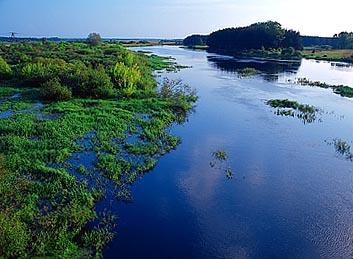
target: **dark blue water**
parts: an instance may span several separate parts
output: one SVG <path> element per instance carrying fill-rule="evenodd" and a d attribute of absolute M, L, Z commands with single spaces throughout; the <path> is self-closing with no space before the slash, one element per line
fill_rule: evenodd
<path fill-rule="evenodd" d="M 212 54 L 171 47 L 152 47 L 139 49 L 157 54 L 175 57 L 180 64 L 193 67 L 179 72 L 162 75 L 172 78 L 180 78 L 197 89 L 200 98 L 195 111 L 185 125 L 173 127 L 173 132 L 182 137 L 183 142 L 178 148 L 160 159 L 156 168 L 133 186 L 133 203 L 121 203 L 115 210 L 119 216 L 117 236 L 104 253 L 105 258 L 353 258 L 353 162 L 335 150 L 334 141 L 339 139 L 353 146 L 353 100 L 333 94 L 331 90 L 300 86 L 287 82 L 297 77 L 303 77 L 335 84 L 353 84 L 353 68 L 339 66 L 329 63 L 304 60 L 300 63 L 282 65 L 251 60 L 238 61 Z M 304 124 L 300 119 L 275 115 L 274 110 L 265 104 L 266 99 L 286 98 L 315 106 L 321 110 L 316 121 Z M 229 158 L 227 164 L 234 172 L 233 179 L 228 179 L 223 170 L 210 167 L 213 151 L 224 148 Z M 239 78 L 235 70 L 243 67 L 256 67 L 262 74 L 251 78 Z"/>

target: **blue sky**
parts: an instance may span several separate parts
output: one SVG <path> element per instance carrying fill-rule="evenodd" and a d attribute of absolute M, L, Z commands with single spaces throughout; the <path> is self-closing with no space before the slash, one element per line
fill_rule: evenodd
<path fill-rule="evenodd" d="M 90 32 L 99 32 L 104 37 L 127 37 L 131 38 L 144 37 L 180 38 L 193 33 L 208 33 L 221 28 L 241 26 L 259 21 L 276 20 L 286 27 L 300 30 L 302 34 L 309 35 L 331 36 L 335 33 L 345 30 L 353 31 L 352 0 L 297 0 L 293 1 L 275 0 L 0 0 L 0 35 L 12 31 L 19 32 L 20 36 L 49 36 L 72 37 L 84 37 Z"/>

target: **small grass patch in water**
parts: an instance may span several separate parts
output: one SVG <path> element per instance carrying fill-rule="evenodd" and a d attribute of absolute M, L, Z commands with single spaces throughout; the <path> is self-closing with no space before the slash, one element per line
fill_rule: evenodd
<path fill-rule="evenodd" d="M 219 161 L 223 161 L 227 160 L 228 156 L 226 152 L 223 150 L 218 150 L 214 152 L 213 151 L 212 156 Z"/>
<path fill-rule="evenodd" d="M 343 97 L 353 98 L 353 88 L 349 86 L 341 85 L 333 85 L 318 81 L 312 81 L 306 78 L 298 78 L 296 81 L 297 84 L 305 86 L 312 86 L 328 89 L 332 89 L 334 93 L 342 96 Z"/>
<path fill-rule="evenodd" d="M 232 179 L 233 177 L 233 171 L 229 165 L 228 160 L 228 155 L 225 150 L 220 149 L 213 152 L 212 151 L 212 156 L 213 160 L 210 163 L 210 167 L 213 168 L 223 171 L 228 179 Z"/>
<path fill-rule="evenodd" d="M 303 124 L 315 122 L 316 118 L 317 120 L 316 115 L 319 111 L 319 109 L 318 109 L 313 106 L 305 104 L 301 104 L 296 101 L 294 101 L 286 99 L 273 99 L 268 101 L 265 103 L 273 108 L 276 108 L 275 114 L 281 116 L 285 116 L 296 117 L 300 119 L 305 123 Z"/>

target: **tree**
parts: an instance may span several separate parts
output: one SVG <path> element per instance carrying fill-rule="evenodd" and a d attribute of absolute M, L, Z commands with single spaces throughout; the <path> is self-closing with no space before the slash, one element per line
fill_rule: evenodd
<path fill-rule="evenodd" d="M 206 45 L 208 36 L 206 35 L 192 35 L 190 36 L 189 36 L 183 40 L 183 45 L 188 46 L 198 46 Z"/>
<path fill-rule="evenodd" d="M 92 46 L 96 46 L 100 44 L 102 40 L 102 39 L 99 33 L 90 33 L 87 39 L 87 43 Z"/>
<path fill-rule="evenodd" d="M 281 47 L 285 48 L 289 48 L 291 47 L 297 50 L 301 50 L 303 48 L 302 43 L 301 37 L 299 32 L 292 30 L 286 30 L 283 41 L 281 43 Z"/>

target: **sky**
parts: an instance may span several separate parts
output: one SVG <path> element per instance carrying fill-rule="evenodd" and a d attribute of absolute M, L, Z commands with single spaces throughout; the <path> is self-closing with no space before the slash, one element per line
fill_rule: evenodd
<path fill-rule="evenodd" d="M 0 35 L 7 36 L 11 31 L 18 32 L 21 37 L 27 36 L 46 37 L 54 36 L 63 37 L 85 37 L 91 32 L 99 32 L 103 37 L 124 38 L 182 38 L 193 33 L 207 34 L 220 28 L 245 26 L 255 22 L 272 20 L 280 22 L 284 27 L 301 31 L 301 35 L 331 36 L 342 31 L 353 31 L 353 0 L 347 0 L 222 0 L 0 0 Z"/>

